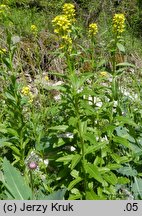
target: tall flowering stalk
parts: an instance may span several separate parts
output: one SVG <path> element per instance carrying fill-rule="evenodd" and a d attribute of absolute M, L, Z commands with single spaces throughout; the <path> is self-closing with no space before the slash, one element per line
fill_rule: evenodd
<path fill-rule="evenodd" d="M 115 14 L 113 18 L 113 31 L 117 36 L 118 34 L 118 36 L 122 34 L 120 33 L 123 33 L 125 29 L 125 18 L 124 14 Z"/>
<path fill-rule="evenodd" d="M 61 41 L 60 48 L 60 49 L 64 49 L 64 47 L 67 51 L 71 52 L 72 48 L 72 42 L 71 35 L 73 22 L 75 22 L 75 8 L 73 4 L 67 3 L 63 5 L 63 14 L 55 17 L 52 22 L 53 24 L 54 29 L 54 33 L 56 33 Z"/>
<path fill-rule="evenodd" d="M 117 79 L 116 62 L 116 54 L 118 51 L 118 49 L 120 53 L 119 46 L 117 46 L 121 44 L 122 34 L 125 30 L 125 18 L 124 14 L 115 14 L 113 18 L 112 25 L 112 30 L 114 39 L 113 40 L 111 55 L 112 55 L 112 73 L 113 77 L 112 86 L 113 99 L 116 100 L 118 100 L 119 95 L 119 91 Z M 121 46 L 123 46 L 122 44 Z"/>
<path fill-rule="evenodd" d="M 67 3 L 63 5 L 63 14 L 65 14 L 70 21 L 73 22 L 75 21 L 75 6 L 73 4 Z"/>
<path fill-rule="evenodd" d="M 90 36 L 95 36 L 98 32 L 98 27 L 96 23 L 91 23 L 89 26 L 89 32 Z"/>

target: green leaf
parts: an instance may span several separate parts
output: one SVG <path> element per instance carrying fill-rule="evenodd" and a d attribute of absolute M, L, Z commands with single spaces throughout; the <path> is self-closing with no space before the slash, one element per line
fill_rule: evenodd
<path fill-rule="evenodd" d="M 140 178 L 134 177 L 134 183 L 132 185 L 132 191 L 134 194 L 134 198 L 136 199 L 140 199 L 138 198 L 142 199 L 142 188 L 141 190 L 142 186 L 142 179 Z"/>
<path fill-rule="evenodd" d="M 103 184 L 104 184 L 104 181 L 101 175 L 98 170 L 98 167 L 96 165 L 90 164 L 86 163 L 88 164 L 85 164 L 85 168 L 86 174 L 87 172 L 90 176 L 91 177 L 95 179 L 99 182 Z"/>
<path fill-rule="evenodd" d="M 75 178 L 79 177 L 79 171 L 78 171 L 74 169 L 70 172 L 70 175 Z"/>
<path fill-rule="evenodd" d="M 6 92 L 5 91 L 5 96 L 10 100 L 14 102 L 16 105 L 16 100 L 10 93 Z"/>
<path fill-rule="evenodd" d="M 94 145 L 95 143 L 95 145 L 99 144 L 97 143 L 95 135 L 91 133 L 86 133 L 82 134 L 82 135 L 85 141 L 86 140 L 90 142 L 90 143 Z"/>
<path fill-rule="evenodd" d="M 118 184 L 126 184 L 130 183 L 130 180 L 128 178 L 124 177 L 118 177 Z"/>
<path fill-rule="evenodd" d="M 16 147 L 17 146 L 12 145 L 10 147 L 12 150 L 16 155 L 21 156 L 20 150 Z"/>
<path fill-rule="evenodd" d="M 75 168 L 75 167 L 79 162 L 80 161 L 82 156 L 78 154 L 74 155 L 74 157 L 72 159 L 71 166 L 71 170 Z"/>
<path fill-rule="evenodd" d="M 8 190 L 14 198 L 14 199 L 21 200 L 26 200 L 32 197 L 32 192 L 28 185 L 25 182 L 23 177 L 21 176 L 20 172 L 16 170 L 17 169 L 13 167 L 6 158 L 4 158 L 3 163 L 4 178 L 5 180 L 4 184 L 7 188 Z"/>
<path fill-rule="evenodd" d="M 12 135 L 16 137 L 20 137 L 19 136 L 16 130 L 15 130 L 11 128 L 7 128 L 7 132 Z"/>
<path fill-rule="evenodd" d="M 122 167 L 122 165 L 115 163 L 117 164 L 109 164 L 105 167 L 107 167 L 111 170 L 116 170 Z"/>
<path fill-rule="evenodd" d="M 121 157 L 118 155 L 114 153 L 112 154 L 111 155 L 112 159 L 113 158 L 115 162 L 119 164 L 121 161 Z"/>
<path fill-rule="evenodd" d="M 131 161 L 130 160 L 127 156 L 120 156 L 117 154 L 113 153 L 112 155 L 111 153 L 111 156 L 114 160 L 116 162 L 119 164 L 127 162 Z"/>
<path fill-rule="evenodd" d="M 137 170 L 131 168 L 133 167 L 129 166 L 123 166 L 123 167 L 117 170 L 117 172 L 123 175 L 130 176 L 134 177 L 137 176 L 138 172 L 137 174 Z"/>
<path fill-rule="evenodd" d="M 111 171 L 108 173 L 103 174 L 103 178 L 109 183 L 113 185 L 117 184 L 118 181 L 116 175 L 112 172 Z"/>
<path fill-rule="evenodd" d="M 70 184 L 68 186 L 68 190 L 74 189 L 73 188 L 74 186 L 81 181 L 83 180 L 81 179 L 83 178 L 79 177 L 70 182 Z"/>
<path fill-rule="evenodd" d="M 115 119 L 120 122 L 122 122 L 122 125 L 127 124 L 132 126 L 137 127 L 137 124 L 131 119 L 127 117 L 123 116 L 117 116 Z M 119 125 L 120 125 L 120 124 L 119 123 Z"/>
<path fill-rule="evenodd" d="M 73 155 L 69 155 L 61 157 L 56 160 L 56 162 L 69 162 L 73 159 L 74 155 L 72 154 Z"/>
<path fill-rule="evenodd" d="M 122 62 L 124 63 L 120 63 L 115 66 L 119 66 L 126 67 L 131 67 L 135 68 L 136 66 L 127 62 Z"/>
<path fill-rule="evenodd" d="M 90 190 L 86 192 L 86 200 L 100 200 L 100 197 L 98 195 L 97 196 L 93 190 Z"/>
<path fill-rule="evenodd" d="M 40 191 L 36 198 L 38 200 L 63 200 L 64 199 L 64 195 L 65 195 L 67 189 L 60 189 L 62 190 L 55 191 L 49 195 L 47 196 L 46 196 Z"/>
<path fill-rule="evenodd" d="M 125 138 L 117 136 L 116 135 L 113 139 L 113 141 L 122 145 L 123 145 L 128 148 L 131 148 L 129 141 Z"/>
<path fill-rule="evenodd" d="M 0 138 L 0 148 L 5 146 L 9 147 L 13 144 L 9 142 L 8 142 L 6 138 L 2 138 L 1 140 Z"/>
<path fill-rule="evenodd" d="M 0 133 L 7 133 L 7 131 L 6 127 L 2 124 L 0 124 Z"/>
<path fill-rule="evenodd" d="M 65 130 L 69 127 L 66 125 L 59 125 L 57 126 L 51 127 L 48 129 L 61 131 L 67 131 Z"/>
<path fill-rule="evenodd" d="M 98 145 L 94 146 L 89 146 L 85 151 L 85 155 L 92 153 L 93 153 L 98 150 L 99 150 L 105 146 L 106 144 L 106 142 L 101 142 L 103 143 L 98 143 Z"/>
<path fill-rule="evenodd" d="M 51 194 L 47 196 L 46 195 L 46 200 L 63 200 L 64 199 L 64 195 L 65 195 L 67 189 L 62 189 L 57 191 L 56 191 Z"/>
<path fill-rule="evenodd" d="M 117 43 L 117 48 L 118 46 L 119 51 L 124 52 L 125 52 L 125 48 L 121 43 Z"/>

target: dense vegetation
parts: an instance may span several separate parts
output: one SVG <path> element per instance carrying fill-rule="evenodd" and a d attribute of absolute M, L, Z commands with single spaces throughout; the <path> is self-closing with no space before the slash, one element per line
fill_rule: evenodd
<path fill-rule="evenodd" d="M 77 0 L 70 1 L 46 0 L 2 0 L 0 6 L 0 149 L 0 199 L 7 199 L 89 199 L 98 200 L 109 199 L 142 199 L 142 173 L 141 169 L 142 163 L 142 92 L 141 88 L 142 70 L 142 54 L 141 50 L 142 24 L 142 8 L 140 0 L 109 0 L 95 1 Z"/>

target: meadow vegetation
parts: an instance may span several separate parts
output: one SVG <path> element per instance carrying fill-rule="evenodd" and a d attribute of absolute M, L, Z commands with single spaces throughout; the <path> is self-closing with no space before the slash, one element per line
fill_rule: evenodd
<path fill-rule="evenodd" d="M 142 124 L 142 89 L 142 53 L 141 49 L 142 25 L 142 9 L 140 0 L 131 1 L 127 0 L 115 1 L 105 0 L 99 1 L 87 0 L 65 1 L 51 0 L 47 1 L 41 0 L 0 0 L 0 151 L 0 199 L 42 199 L 91 200 L 110 200 L 133 199 L 142 199 Z"/>

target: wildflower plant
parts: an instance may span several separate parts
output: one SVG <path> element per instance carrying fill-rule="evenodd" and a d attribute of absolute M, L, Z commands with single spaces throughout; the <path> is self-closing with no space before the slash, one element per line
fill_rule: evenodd
<path fill-rule="evenodd" d="M 115 14 L 113 18 L 113 29 L 114 35 L 115 33 L 118 37 L 121 33 L 123 33 L 125 29 L 125 18 L 124 14 Z"/>
<path fill-rule="evenodd" d="M 89 26 L 89 32 L 90 36 L 95 36 L 98 32 L 98 27 L 96 23 L 91 23 Z"/>
<path fill-rule="evenodd" d="M 74 5 L 69 3 L 65 3 L 63 6 L 63 14 L 67 16 L 67 17 L 71 22 L 75 22 L 75 6 Z"/>
<path fill-rule="evenodd" d="M 61 42 L 60 49 L 65 49 L 67 51 L 71 52 L 72 48 L 72 37 L 71 39 L 72 26 L 75 21 L 75 8 L 73 4 L 67 3 L 63 5 L 63 14 L 55 17 L 52 22 L 53 23 L 54 31 L 59 37 L 59 39 Z"/>
<path fill-rule="evenodd" d="M 32 33 L 33 33 L 34 37 L 37 37 L 38 30 L 37 26 L 32 24 L 30 28 Z"/>
<path fill-rule="evenodd" d="M 38 28 L 34 25 L 31 26 L 31 32 L 33 36 L 36 48 L 27 41 L 21 44 L 30 48 L 34 54 L 29 64 L 32 66 L 32 59 L 34 58 L 40 70 L 41 74 L 28 83 L 25 80 L 26 71 L 19 63 L 21 59 L 21 49 L 17 50 L 18 46 L 12 42 L 11 38 L 12 34 L 8 34 L 7 41 L 1 46 L 0 53 L 1 62 L 0 67 L 0 80 L 2 80 L 1 91 L 1 100 L 0 107 L 1 111 L 0 138 L 1 147 L 0 158 L 4 180 L 0 187 L 0 197 L 4 190 L 4 198 L 31 199 L 51 199 L 50 193 L 61 188 L 67 188 L 67 193 L 62 195 L 61 198 L 75 200 L 82 199 L 101 199 L 105 200 L 118 199 L 124 199 L 122 190 L 131 197 L 142 197 L 140 189 L 136 195 L 136 190 L 137 186 L 142 185 L 141 173 L 138 172 L 141 164 L 141 119 L 141 105 L 140 96 L 141 83 L 137 81 L 135 75 L 133 78 L 139 89 L 139 94 L 136 100 L 129 99 L 127 92 L 121 92 L 120 85 L 120 75 L 123 75 L 123 64 L 117 64 L 117 54 L 121 54 L 125 53 L 125 48 L 123 44 L 123 36 L 125 24 L 125 19 L 122 14 L 114 15 L 112 22 L 112 33 L 108 43 L 108 49 L 102 50 L 106 44 L 101 39 L 106 38 L 106 32 L 100 35 L 99 31 L 100 27 L 96 23 L 92 23 L 83 31 L 88 33 L 79 38 L 77 34 L 77 27 L 78 23 L 75 19 L 76 14 L 74 5 L 67 3 L 63 5 L 62 14 L 54 18 L 52 22 L 54 29 L 54 33 L 58 36 L 50 40 L 59 39 L 60 48 L 56 52 L 56 47 L 49 46 L 49 56 L 44 55 L 38 60 L 37 56 L 44 47 L 45 40 L 42 41 L 43 34 L 38 38 Z M 43 73 L 45 63 L 49 66 L 48 72 L 49 77 Z M 51 62 L 55 56 L 55 63 L 59 72 L 54 72 L 54 66 Z M 109 67 L 108 70 L 105 53 L 110 56 Z M 134 190 L 134 196 L 131 196 L 130 184 Z M 60 199 L 59 192 L 57 198 L 54 192 L 53 199 Z M 33 92 L 36 85 L 37 90 L 35 97 Z M 61 74 L 60 64 L 64 67 Z M 57 86 L 54 77 L 59 81 Z M 44 59 L 42 67 L 40 59 Z M 56 53 L 60 59 L 56 60 Z M 20 192 L 14 194 L 14 190 Z M 125 98 L 122 93 L 127 94 Z M 59 96 L 57 100 L 54 95 Z M 6 160 L 5 155 L 11 163 Z M 6 47 L 6 52 L 2 48 Z M 26 181 L 26 186 L 22 183 Z M 10 185 L 14 182 L 13 187 Z"/>
<path fill-rule="evenodd" d="M 31 92 L 29 87 L 28 86 L 24 86 L 26 87 L 23 87 L 21 91 L 22 95 L 27 97 L 28 98 L 28 102 L 31 103 L 33 102 L 33 97 L 34 99 L 32 92 Z"/>
<path fill-rule="evenodd" d="M 54 32 L 58 34 L 59 36 L 63 36 L 66 35 L 71 32 L 71 22 L 66 15 L 59 15 L 55 17 L 52 22 L 54 27 Z"/>
<path fill-rule="evenodd" d="M 9 12 L 9 7 L 7 5 L 3 4 L 1 4 L 0 7 L 0 20 L 2 18 L 6 18 Z"/>

